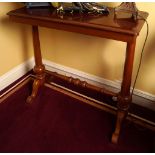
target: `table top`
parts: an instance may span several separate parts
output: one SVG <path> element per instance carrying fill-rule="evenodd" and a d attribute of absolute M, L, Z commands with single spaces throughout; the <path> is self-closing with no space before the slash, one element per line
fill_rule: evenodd
<path fill-rule="evenodd" d="M 8 14 L 13 21 L 27 24 L 41 26 L 70 31 L 76 32 L 93 35 L 100 36 L 100 35 L 107 36 L 109 39 L 108 34 L 109 32 L 113 33 L 113 36 L 117 34 L 122 35 L 122 39 L 119 39 L 123 41 L 125 40 L 123 39 L 124 35 L 126 35 L 137 36 L 143 26 L 144 22 L 140 16 L 141 16 L 146 19 L 149 13 L 145 12 L 139 11 L 139 16 L 137 21 L 135 22 L 133 19 L 129 18 L 124 18 L 128 15 L 124 14 L 123 18 L 119 19 L 118 18 L 114 18 L 114 10 L 113 8 L 109 8 L 110 12 L 108 15 L 97 15 L 74 13 L 76 14 L 67 14 L 61 15 L 57 14 L 55 9 L 49 8 L 38 8 L 28 9 L 24 7 L 9 12 Z M 115 37 L 111 37 L 114 39 L 118 40 L 120 40 Z M 105 34 L 100 34 L 103 32 Z"/>

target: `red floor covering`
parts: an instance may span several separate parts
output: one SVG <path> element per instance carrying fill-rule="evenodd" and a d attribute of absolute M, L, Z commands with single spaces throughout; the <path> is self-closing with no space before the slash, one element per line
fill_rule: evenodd
<path fill-rule="evenodd" d="M 131 122 L 125 121 L 122 127 L 122 132 L 120 136 L 119 143 L 116 145 L 110 142 L 111 135 L 114 128 L 115 120 L 115 116 L 104 111 L 98 109 L 80 101 L 56 91 L 46 87 L 44 87 L 40 90 L 38 95 L 34 103 L 30 106 L 25 105 L 26 98 L 30 92 L 29 85 L 26 85 L 14 94 L 4 101 L 5 103 L 0 104 L 0 152 L 28 152 L 38 152 L 36 153 L 45 152 L 70 152 L 74 153 L 81 152 L 89 152 L 87 153 L 97 152 L 154 152 L 154 147 L 155 133 L 149 130 L 136 125 Z"/>

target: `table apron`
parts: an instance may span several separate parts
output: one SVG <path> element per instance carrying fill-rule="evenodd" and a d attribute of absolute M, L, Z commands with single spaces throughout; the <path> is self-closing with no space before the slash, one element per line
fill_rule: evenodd
<path fill-rule="evenodd" d="M 135 35 L 127 34 L 118 32 L 103 30 L 89 27 L 85 27 L 80 25 L 73 25 L 65 23 L 56 23 L 56 22 L 40 20 L 27 18 L 23 18 L 16 16 L 11 15 L 10 18 L 13 22 L 21 23 L 29 25 L 44 27 L 51 28 L 59 30 L 61 30 L 83 34 L 94 36 L 110 39 L 116 40 L 118 41 L 129 42 L 133 42 L 137 36 Z"/>

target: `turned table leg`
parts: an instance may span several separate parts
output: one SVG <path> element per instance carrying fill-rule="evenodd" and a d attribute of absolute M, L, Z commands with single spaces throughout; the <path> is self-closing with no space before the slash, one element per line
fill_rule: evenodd
<path fill-rule="evenodd" d="M 112 140 L 111 138 L 112 143 L 117 143 L 118 141 L 119 136 L 121 128 L 122 121 L 124 120 L 128 112 L 128 109 L 130 104 L 132 100 L 132 97 L 130 93 L 131 80 L 132 74 L 133 64 L 134 58 L 135 46 L 136 42 L 136 38 L 134 38 L 132 42 L 128 42 L 127 44 L 126 53 L 126 57 L 124 69 L 123 75 L 123 79 L 121 87 L 121 90 L 118 96 L 118 100 L 117 107 L 118 107 L 117 116 L 116 124 L 114 133 L 112 135 Z"/>
<path fill-rule="evenodd" d="M 27 98 L 27 103 L 31 103 L 36 96 L 39 88 L 44 82 L 45 78 L 45 67 L 42 63 L 42 59 L 40 47 L 39 34 L 38 30 L 38 26 L 32 26 L 32 33 L 33 39 L 34 53 L 35 63 L 34 70 L 33 68 L 36 77 L 35 77 L 32 88 L 32 91 L 31 95 Z"/>

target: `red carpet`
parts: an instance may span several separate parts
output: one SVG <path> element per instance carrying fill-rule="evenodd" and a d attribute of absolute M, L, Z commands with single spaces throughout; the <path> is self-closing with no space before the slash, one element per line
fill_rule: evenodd
<path fill-rule="evenodd" d="M 154 150 L 153 146 L 154 142 L 155 133 L 147 129 L 145 129 L 130 122 L 126 121 L 123 126 L 122 132 L 120 137 L 119 144 L 115 145 L 110 142 L 111 135 L 114 128 L 115 120 L 115 116 L 93 107 L 75 99 L 65 95 L 46 87 L 43 87 L 35 101 L 31 106 L 26 106 L 25 101 L 30 91 L 29 85 L 26 85 L 18 91 L 13 95 L 8 98 L 3 104 L 0 104 L 0 152 L 39 152 L 90 152 L 153 152 Z"/>

